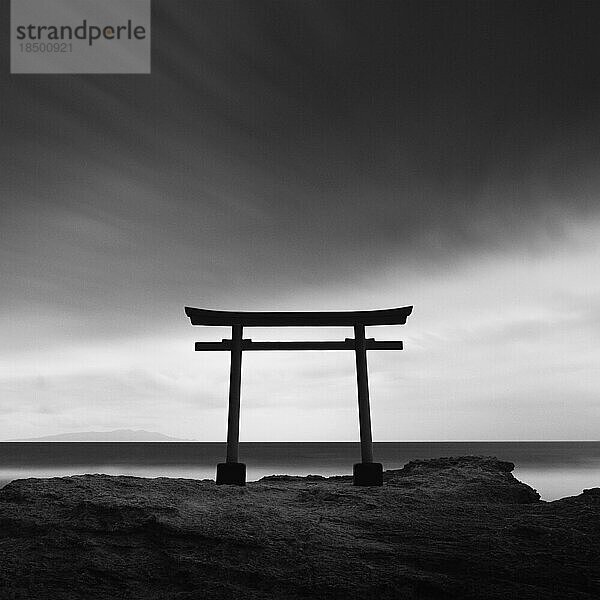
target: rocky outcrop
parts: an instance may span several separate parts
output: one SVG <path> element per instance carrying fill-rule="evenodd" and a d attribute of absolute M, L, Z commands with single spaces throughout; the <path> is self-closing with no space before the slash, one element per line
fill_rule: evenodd
<path fill-rule="evenodd" d="M 501 503 L 512 503 L 525 504 L 540 501 L 540 495 L 529 486 L 517 480 L 512 474 L 515 465 L 511 462 L 501 461 L 492 457 L 455 457 L 410 461 L 402 469 L 387 471 L 386 480 L 389 484 L 414 490 L 429 497 L 446 498 L 456 500 Z"/>
<path fill-rule="evenodd" d="M 511 476 L 512 464 L 485 457 L 460 457 L 411 462 L 402 469 L 386 472 L 384 488 L 355 488 L 348 477 L 267 477 L 244 488 L 216 486 L 214 482 L 164 478 L 150 479 L 96 475 L 14 481 L 0 491 L 0 599 L 107 599 L 341 599 L 508 599 L 597 599 L 600 595 L 600 489 L 591 489 L 578 496 L 549 503 L 539 501 L 537 493 Z"/>

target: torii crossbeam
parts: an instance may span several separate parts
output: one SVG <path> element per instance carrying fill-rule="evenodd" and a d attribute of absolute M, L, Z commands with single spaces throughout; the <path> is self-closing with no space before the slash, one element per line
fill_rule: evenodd
<path fill-rule="evenodd" d="M 354 350 L 356 359 L 361 455 L 361 463 L 354 464 L 353 475 L 354 485 L 375 486 L 383 484 L 383 468 L 381 463 L 374 463 L 373 456 L 366 350 L 403 350 L 403 341 L 379 341 L 365 337 L 365 327 L 376 325 L 403 325 L 411 313 L 413 306 L 399 308 L 370 311 L 318 312 L 241 312 L 219 311 L 186 307 L 185 312 L 193 325 L 212 326 L 227 326 L 232 328 L 232 337 L 218 342 L 196 342 L 195 351 L 229 351 L 231 355 L 226 462 L 217 465 L 217 484 L 245 485 L 246 467 L 244 463 L 240 463 L 238 454 L 242 351 L 293 350 Z M 343 341 L 257 342 L 243 338 L 243 327 L 323 327 L 345 326 L 354 328 L 354 339 L 347 338 Z"/>

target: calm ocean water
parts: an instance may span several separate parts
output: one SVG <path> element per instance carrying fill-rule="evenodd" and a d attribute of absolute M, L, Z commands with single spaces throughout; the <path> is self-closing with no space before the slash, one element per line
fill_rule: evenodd
<path fill-rule="evenodd" d="M 0 485 L 17 478 L 58 476 L 89 473 L 121 474 L 148 477 L 178 477 L 204 479 L 214 479 L 216 463 L 224 460 L 225 448 L 224 443 L 168 442 L 153 443 L 47 442 L 0 442 Z M 581 493 L 583 488 L 600 487 L 600 442 L 387 442 L 375 444 L 375 459 L 383 463 L 386 469 L 400 468 L 411 459 L 466 455 L 490 455 L 516 463 L 515 476 L 538 490 L 544 500 L 551 500 Z M 240 460 L 247 463 L 249 481 L 271 474 L 311 475 L 351 474 L 353 463 L 359 460 L 359 443 L 260 443 L 248 442 L 240 444 Z"/>

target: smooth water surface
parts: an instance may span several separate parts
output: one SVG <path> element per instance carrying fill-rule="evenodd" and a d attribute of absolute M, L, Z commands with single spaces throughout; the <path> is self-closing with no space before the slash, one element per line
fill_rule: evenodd
<path fill-rule="evenodd" d="M 0 442 L 0 485 L 17 478 L 61 476 L 88 473 L 100 473 L 149 477 L 171 477 L 214 479 L 216 463 L 224 460 L 225 448 L 224 443 L 180 442 Z M 375 459 L 383 463 L 386 469 L 400 468 L 411 459 L 467 455 L 482 455 L 493 456 L 516 463 L 515 476 L 538 490 L 544 500 L 552 500 L 581 493 L 583 488 L 600 487 L 600 442 L 375 442 Z M 240 460 L 247 464 L 248 480 L 255 480 L 266 475 L 277 474 L 303 475 L 318 474 L 326 476 L 352 473 L 352 463 L 359 461 L 359 444 L 310 442 L 270 443 L 249 442 L 240 444 Z"/>

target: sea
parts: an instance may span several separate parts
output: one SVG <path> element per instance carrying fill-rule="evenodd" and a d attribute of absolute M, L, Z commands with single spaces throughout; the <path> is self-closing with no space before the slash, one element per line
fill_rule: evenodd
<path fill-rule="evenodd" d="M 160 477 L 215 479 L 216 463 L 224 461 L 225 443 L 212 442 L 0 442 L 0 487 L 15 479 L 35 477 L 52 477 L 91 473 L 99 473 L 153 478 Z M 415 459 L 470 455 L 494 456 L 515 463 L 514 476 L 538 490 L 543 500 L 549 501 L 580 494 L 584 488 L 600 487 L 600 442 L 384 442 L 374 443 L 375 460 L 383 463 L 385 469 L 396 469 Z M 241 442 L 240 447 L 240 461 L 247 463 L 247 478 L 249 482 L 272 474 L 305 475 L 312 474 L 325 476 L 351 474 L 353 463 L 359 462 L 360 448 L 357 442 Z"/>

